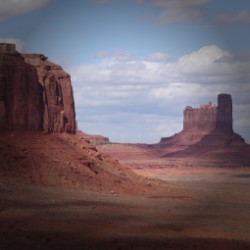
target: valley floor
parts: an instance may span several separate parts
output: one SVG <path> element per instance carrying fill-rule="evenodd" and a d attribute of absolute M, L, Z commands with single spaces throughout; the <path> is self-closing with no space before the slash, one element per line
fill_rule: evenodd
<path fill-rule="evenodd" d="M 195 249 L 199 250 L 218 249 L 250 249 L 250 169 L 244 168 L 237 169 L 213 168 L 195 168 L 170 167 L 154 169 L 133 169 L 137 173 L 162 179 L 167 183 L 162 191 L 154 191 L 138 195 L 122 195 L 59 187 L 55 188 L 29 184 L 29 185 L 16 183 L 9 181 L 1 181 L 0 188 L 0 249 L 90 249 Z"/>

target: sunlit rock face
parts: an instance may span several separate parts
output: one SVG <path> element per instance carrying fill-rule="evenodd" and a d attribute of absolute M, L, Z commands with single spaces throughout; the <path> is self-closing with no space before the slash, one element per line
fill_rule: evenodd
<path fill-rule="evenodd" d="M 38 54 L 20 54 L 15 49 L 15 45 L 2 43 L 0 46 L 0 130 L 24 130 L 33 131 L 62 132 L 75 133 L 76 129 L 75 112 L 73 93 L 70 77 L 61 67 L 48 61 L 44 55 Z"/>

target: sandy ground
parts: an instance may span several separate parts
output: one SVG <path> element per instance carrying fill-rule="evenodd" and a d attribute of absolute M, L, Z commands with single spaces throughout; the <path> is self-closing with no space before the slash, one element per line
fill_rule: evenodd
<path fill-rule="evenodd" d="M 164 191 L 147 193 L 143 195 L 121 195 L 106 193 L 102 193 L 71 189 L 43 187 L 13 183 L 5 181 L 0 184 L 0 249 L 186 249 L 250 249 L 250 171 L 246 169 L 229 169 L 211 168 L 194 170 L 178 168 L 170 169 L 157 169 L 153 172 L 149 169 L 143 171 L 144 175 L 156 177 L 168 181 Z M 143 170 L 139 169 L 135 171 L 141 174 Z"/>
<path fill-rule="evenodd" d="M 144 249 L 217 250 L 243 250 L 250 249 L 250 168 L 244 167 L 227 168 L 228 159 L 223 159 L 217 167 L 215 161 L 190 158 L 186 159 L 160 159 L 148 154 L 144 149 L 132 147 L 135 158 L 128 156 L 127 147 L 118 149 L 124 153 L 119 162 L 99 152 L 93 147 L 78 136 L 57 135 L 49 136 L 38 134 L 2 134 L 0 140 L 0 250 L 33 250 L 40 249 L 44 250 L 95 249 L 116 249 L 122 250 L 131 249 L 140 250 Z"/>

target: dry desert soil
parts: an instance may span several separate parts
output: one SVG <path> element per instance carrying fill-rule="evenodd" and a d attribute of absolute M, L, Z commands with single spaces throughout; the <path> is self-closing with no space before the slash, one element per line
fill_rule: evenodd
<path fill-rule="evenodd" d="M 167 164 L 160 164 L 156 167 L 143 168 L 139 166 L 127 168 L 114 161 L 107 156 L 98 153 L 89 145 L 77 137 L 59 136 L 32 135 L 34 144 L 30 145 L 30 135 L 5 134 L 1 136 L 1 163 L 2 169 L 0 177 L 0 250 L 25 249 L 61 249 L 121 249 L 140 249 L 221 250 L 245 250 L 250 249 L 250 168 L 244 167 L 233 168 L 216 166 L 210 167 L 203 167 L 193 161 L 185 161 L 178 159 L 173 159 Z M 78 154 L 82 155 L 79 159 L 75 159 Z"/>

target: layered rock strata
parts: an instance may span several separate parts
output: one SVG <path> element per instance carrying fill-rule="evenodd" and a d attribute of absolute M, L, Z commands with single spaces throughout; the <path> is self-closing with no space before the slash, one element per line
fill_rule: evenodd
<path fill-rule="evenodd" d="M 15 45 L 2 43 L 0 46 L 0 130 L 22 130 L 33 131 L 62 132 L 75 133 L 76 129 L 75 113 L 73 93 L 70 77 L 61 67 L 48 61 L 44 55 L 38 54 L 20 54 L 15 49 Z"/>

